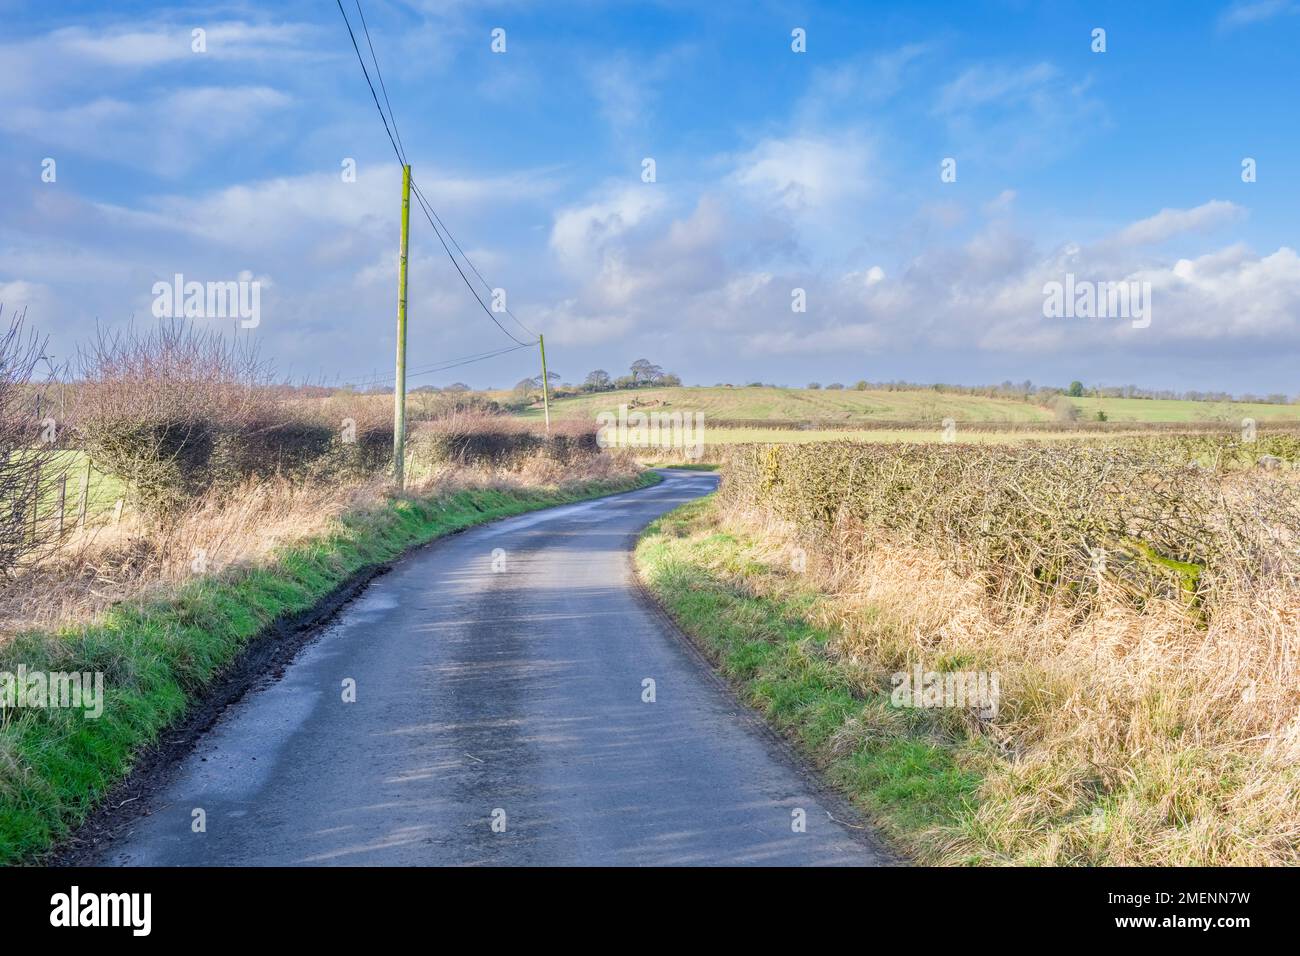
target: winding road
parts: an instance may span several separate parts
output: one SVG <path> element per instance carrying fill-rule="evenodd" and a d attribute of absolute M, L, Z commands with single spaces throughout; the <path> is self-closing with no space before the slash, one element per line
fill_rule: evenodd
<path fill-rule="evenodd" d="M 637 586 L 629 555 L 638 531 L 660 514 L 715 489 L 715 475 L 667 470 L 662 485 L 506 519 L 437 541 L 407 557 L 376 579 L 299 653 L 280 679 L 252 691 L 229 709 L 144 801 L 141 816 L 97 848 L 89 863 L 100 865 L 876 865 L 890 862 L 845 809 L 792 761 L 784 747 L 731 695 Z M 654 702 L 644 701 L 646 678 L 654 680 Z M 355 681 L 355 703 L 344 700 L 349 681 Z M 806 830 L 792 826 L 802 809 Z"/>

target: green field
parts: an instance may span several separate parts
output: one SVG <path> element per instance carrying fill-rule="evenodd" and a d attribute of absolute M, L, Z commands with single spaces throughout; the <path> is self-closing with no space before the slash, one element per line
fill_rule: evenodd
<path fill-rule="evenodd" d="M 1022 401 L 940 393 L 931 390 L 893 391 L 817 390 L 757 387 L 679 387 L 612 391 L 557 399 L 552 404 L 552 416 L 559 420 L 593 420 L 600 412 L 616 412 L 622 403 L 644 411 L 703 412 L 707 421 L 744 420 L 819 422 L 830 424 L 860 422 L 934 422 L 936 429 L 945 417 L 960 422 L 1053 422 L 1056 418 L 1050 409 Z M 1100 410 L 1113 422 L 1158 423 L 1238 422 L 1248 417 L 1261 421 L 1300 421 L 1300 406 L 1143 399 L 1073 398 L 1083 421 L 1095 421 Z M 787 434 L 770 438 L 750 438 L 746 440 L 789 441 L 818 440 L 808 431 L 797 438 Z M 542 410 L 539 406 L 521 413 L 526 418 L 541 418 Z"/>
<path fill-rule="evenodd" d="M 40 516 L 46 520 L 57 514 L 58 481 L 66 475 L 66 487 L 64 499 L 64 521 L 75 521 L 79 513 L 81 498 L 87 473 L 87 459 L 84 452 L 69 450 L 55 453 L 47 466 L 50 478 L 45 485 Z M 87 498 L 87 518 L 92 521 L 112 511 L 118 499 L 126 496 L 126 487 L 120 480 L 90 467 L 89 472 L 89 484 Z"/>
<path fill-rule="evenodd" d="M 594 419 L 599 412 L 617 412 L 619 405 L 639 403 L 641 409 L 705 413 L 706 418 L 828 422 L 941 420 L 949 416 L 961 421 L 1008 421 L 1027 422 L 1052 419 L 1049 411 L 1024 402 L 968 396 L 948 395 L 925 391 L 905 392 L 772 388 L 680 387 L 622 390 L 558 399 L 552 403 L 552 416 L 561 419 Z M 540 407 L 522 413 L 528 417 L 542 417 Z"/>
<path fill-rule="evenodd" d="M 709 428 L 706 421 L 704 440 L 707 445 L 724 445 L 757 442 L 783 444 L 837 441 L 928 444 L 944 441 L 944 432 L 937 425 L 932 429 L 883 428 L 857 431 L 850 429 L 729 428 Z M 1079 434 L 1072 431 L 1051 431 L 1027 429 L 1012 431 L 964 430 L 958 425 L 951 440 L 956 443 L 977 444 L 1033 441 L 1078 440 Z M 1111 436 L 1143 434 L 1138 431 L 1118 431 L 1106 433 Z"/>
<path fill-rule="evenodd" d="M 1083 421 L 1094 420 L 1098 411 L 1104 411 L 1109 421 L 1118 422 L 1217 422 L 1240 423 L 1243 418 L 1252 418 L 1258 421 L 1300 421 L 1300 406 L 1256 403 L 1196 402 L 1174 400 L 1146 399 L 1080 398 L 1072 400 L 1082 413 Z"/>

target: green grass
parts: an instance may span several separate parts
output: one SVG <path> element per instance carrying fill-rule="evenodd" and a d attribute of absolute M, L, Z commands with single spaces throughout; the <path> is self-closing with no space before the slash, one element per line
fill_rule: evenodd
<path fill-rule="evenodd" d="M 1025 402 L 969 396 L 949 395 L 926 391 L 905 392 L 838 390 L 816 390 L 760 387 L 747 388 L 683 387 L 615 391 L 558 399 L 551 403 L 554 418 L 594 420 L 598 412 L 616 412 L 621 404 L 652 403 L 655 410 L 705 413 L 706 428 L 710 419 L 762 419 L 778 421 L 855 421 L 939 421 L 948 416 L 963 421 L 1046 421 L 1052 419 L 1051 412 Z M 521 414 L 531 418 L 542 417 L 541 409 L 531 409 Z"/>
<path fill-rule="evenodd" d="M 786 571 L 753 560 L 748 542 L 714 530 L 714 501 L 705 498 L 672 512 L 647 528 L 636 551 L 639 570 L 648 587 L 745 699 L 822 768 L 830 781 L 860 806 L 899 847 L 923 854 L 926 843 L 938 830 L 960 827 L 974 809 L 980 778 L 968 757 L 981 745 L 976 741 L 951 742 L 922 712 L 892 708 L 888 689 L 861 691 L 838 664 L 820 651 L 832 635 L 810 622 L 810 612 L 822 598 L 816 592 L 783 586 L 775 596 L 763 593 L 762 578 L 786 575 Z"/>
<path fill-rule="evenodd" d="M 749 443 L 764 443 L 787 444 L 835 441 L 850 441 L 864 443 L 911 443 L 922 444 L 939 443 L 944 440 L 942 430 L 938 427 L 929 430 L 892 428 L 863 430 L 843 429 L 710 428 L 706 427 L 703 433 L 706 456 L 710 446 Z M 1076 441 L 1088 434 L 1066 431 L 1036 431 L 1031 429 L 999 431 L 976 431 L 959 427 L 955 431 L 953 441 L 964 444 L 1001 444 L 1034 441 Z M 1137 431 L 1118 431 L 1106 433 L 1112 438 L 1127 434 L 1137 435 L 1150 434 Z"/>
<path fill-rule="evenodd" d="M 53 453 L 43 474 L 51 476 L 46 482 L 39 513 L 44 520 L 57 515 L 57 481 L 60 476 L 66 476 L 64 516 L 66 522 L 75 521 L 79 513 L 81 497 L 87 477 L 87 457 L 82 451 L 66 450 Z M 112 511 L 118 499 L 125 497 L 126 491 L 124 483 L 117 478 L 99 471 L 92 466 L 89 470 L 89 480 L 87 488 L 87 517 L 91 521 Z"/>
<path fill-rule="evenodd" d="M 703 462 L 668 462 L 650 462 L 645 464 L 645 467 L 654 468 L 669 468 L 678 470 L 711 472 L 719 470 L 721 466 L 717 463 Z"/>
<path fill-rule="evenodd" d="M 85 817 L 109 789 L 129 771 L 138 752 L 184 715 L 189 705 L 255 636 L 283 617 L 308 610 L 359 571 L 391 560 L 410 548 L 446 534 L 489 520 L 628 488 L 595 484 L 569 492 L 462 491 L 447 498 L 391 502 L 381 509 L 344 516 L 328 536 L 278 552 L 266 566 L 229 575 L 197 579 L 162 599 L 121 605 L 90 626 L 57 633 L 27 632 L 0 648 L 0 672 L 15 672 L 21 663 L 30 671 L 103 672 L 105 689 L 104 713 L 99 719 L 86 719 L 80 710 L 32 708 L 0 712 L 0 863 L 24 862 L 49 847 Z M 649 472 L 639 480 L 644 484 L 660 480 Z"/>
<path fill-rule="evenodd" d="M 743 420 L 853 422 L 936 422 L 935 429 L 946 416 L 961 422 L 1052 422 L 1055 416 L 1049 409 L 1022 401 L 940 393 L 932 390 L 888 391 L 750 387 L 682 387 L 614 391 L 555 399 L 552 403 L 552 416 L 560 420 L 593 420 L 601 412 L 617 412 L 619 405 L 641 403 L 642 410 L 704 413 L 706 429 L 710 420 Z M 1095 420 L 1099 409 L 1115 422 L 1239 422 L 1243 419 L 1300 421 L 1300 406 L 1167 400 L 1073 398 L 1085 421 Z M 540 406 L 521 413 L 526 418 L 542 418 Z M 778 441 L 802 440 L 781 432 Z"/>
<path fill-rule="evenodd" d="M 1144 399 L 1080 398 L 1071 400 L 1081 410 L 1083 420 L 1095 420 L 1098 411 L 1104 411 L 1108 420 L 1116 422 L 1171 422 L 1175 423 L 1224 422 L 1239 424 L 1243 418 L 1251 417 L 1257 420 L 1294 421 L 1300 418 L 1300 406 L 1257 403 L 1193 402 L 1176 400 Z"/>

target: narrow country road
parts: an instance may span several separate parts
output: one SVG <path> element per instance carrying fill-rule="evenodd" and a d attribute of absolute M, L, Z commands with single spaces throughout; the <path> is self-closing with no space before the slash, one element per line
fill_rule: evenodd
<path fill-rule="evenodd" d="M 716 680 L 636 588 L 629 556 L 637 532 L 655 517 L 716 487 L 711 473 L 668 472 L 661 486 L 507 519 L 435 542 L 379 577 L 299 654 L 280 680 L 251 692 L 227 712 L 154 795 L 144 815 L 86 861 L 101 865 L 697 865 L 873 865 L 888 861 L 861 832 L 839 824 L 845 812 L 806 778 Z M 642 702 L 644 679 L 654 680 L 655 702 Z M 207 832 L 193 833 L 194 810 L 202 809 Z M 792 813 L 806 813 L 806 832 L 794 832 Z M 355 703 L 343 701 L 347 679 L 355 680 Z"/>

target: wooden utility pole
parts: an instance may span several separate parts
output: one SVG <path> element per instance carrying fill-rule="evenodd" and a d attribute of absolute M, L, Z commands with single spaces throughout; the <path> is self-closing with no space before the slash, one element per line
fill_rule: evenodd
<path fill-rule="evenodd" d="M 399 263 L 399 290 L 397 325 L 396 364 L 396 375 L 394 401 L 394 480 L 399 491 L 404 485 L 406 370 L 407 304 L 407 270 L 408 252 L 411 166 L 403 165 Z"/>
<path fill-rule="evenodd" d="M 549 386 L 547 373 L 545 352 L 544 345 L 544 337 L 539 333 L 538 341 L 540 350 L 542 373 L 542 382 L 546 433 L 549 435 L 550 428 L 549 405 Z"/>

